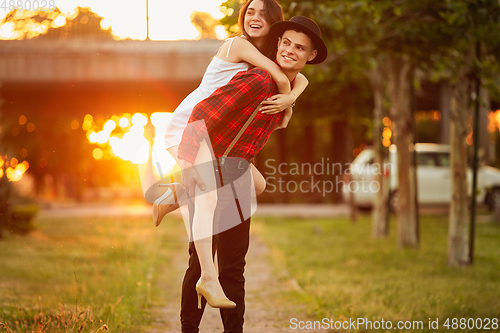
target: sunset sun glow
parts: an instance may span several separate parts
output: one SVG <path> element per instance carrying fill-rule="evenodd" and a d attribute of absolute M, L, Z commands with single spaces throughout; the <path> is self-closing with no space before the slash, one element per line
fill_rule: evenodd
<path fill-rule="evenodd" d="M 153 152 L 152 153 L 153 158 L 152 162 L 157 174 L 170 170 L 174 167 L 175 161 L 167 152 L 165 147 L 163 138 L 165 133 L 166 124 L 170 121 L 171 113 L 163 112 L 155 112 L 149 118 L 147 114 L 139 113 L 132 115 L 128 113 L 113 116 L 108 120 L 101 119 L 96 121 L 92 115 L 88 114 L 84 117 L 82 128 L 85 132 L 89 143 L 97 146 L 92 153 L 93 158 L 97 160 L 116 157 L 134 164 L 142 164 L 148 161 L 150 154 L 150 141 L 146 138 L 145 129 L 149 122 L 154 126 L 155 137 L 151 138 Z"/>
<path fill-rule="evenodd" d="M 76 7 L 89 7 L 91 11 L 102 17 L 101 26 L 105 30 L 110 28 L 116 39 L 124 39 L 129 38 L 139 40 L 147 39 L 147 19 L 146 2 L 148 2 L 149 10 L 149 39 L 154 40 L 177 40 L 182 39 L 195 40 L 201 38 L 200 32 L 192 25 L 190 16 L 194 11 L 207 12 L 216 19 L 222 18 L 224 14 L 220 6 L 223 0 L 191 0 L 187 2 L 168 0 L 123 0 L 119 1 L 105 0 L 57 0 L 56 7 L 64 14 L 55 19 L 52 23 L 53 28 L 64 26 L 67 18 L 73 13 Z M 15 39 L 19 37 L 12 36 L 13 24 L 8 22 L 0 26 L 0 39 Z M 37 35 L 45 32 L 50 27 L 45 23 L 33 22 L 27 29 L 37 29 Z M 223 27 L 216 27 L 217 38 L 223 39 L 227 37 Z M 9 12 L 0 9 L 0 19 L 4 18 Z M 21 11 L 24 16 L 35 11 Z"/>

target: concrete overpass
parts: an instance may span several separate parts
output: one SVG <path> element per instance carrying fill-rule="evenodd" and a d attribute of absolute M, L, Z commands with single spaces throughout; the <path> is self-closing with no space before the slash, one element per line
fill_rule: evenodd
<path fill-rule="evenodd" d="M 117 160 L 95 161 L 91 152 L 96 146 L 88 143 L 85 132 L 81 127 L 72 129 L 71 122 L 78 121 L 81 125 L 86 114 L 92 114 L 98 126 L 114 115 L 141 113 L 170 112 L 199 84 L 206 68 L 222 42 L 217 40 L 157 42 L 153 41 L 121 41 L 105 40 L 89 37 L 66 39 L 42 39 L 11 41 L 0 41 L 0 99 L 4 102 L 0 107 L 2 125 L 10 126 L 3 133 L 16 155 L 30 163 L 29 172 L 36 176 L 38 188 L 43 189 L 46 174 L 51 174 L 57 184 L 63 184 L 69 179 L 80 187 L 110 186 L 115 182 L 129 183 L 136 173 L 136 167 L 132 168 Z M 34 125 L 34 130 L 27 132 L 27 123 Z M 22 115 L 28 120 L 24 125 L 19 120 Z M 49 162 L 40 165 L 42 157 Z"/>
<path fill-rule="evenodd" d="M 69 82 L 77 83 L 82 82 L 136 82 L 140 81 L 189 82 L 197 84 L 200 80 L 208 64 L 222 42 L 217 40 L 183 41 L 112 41 L 87 38 L 73 39 L 45 40 L 40 39 L 28 40 L 0 41 L 0 82 L 6 83 Z"/>
<path fill-rule="evenodd" d="M 0 96 L 5 102 L 1 109 L 14 119 L 22 114 L 38 117 L 43 113 L 43 119 L 50 118 L 55 121 L 70 115 L 76 119 L 82 118 L 86 114 L 109 116 L 126 112 L 171 112 L 193 90 L 198 86 L 206 68 L 222 42 L 218 40 L 180 41 L 123 41 L 105 40 L 84 36 L 79 38 L 0 41 Z"/>

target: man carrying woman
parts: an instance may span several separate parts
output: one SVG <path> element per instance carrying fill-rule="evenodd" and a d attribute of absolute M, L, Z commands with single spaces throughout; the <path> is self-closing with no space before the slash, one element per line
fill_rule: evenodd
<path fill-rule="evenodd" d="M 239 182 L 255 156 L 264 146 L 272 132 L 282 124 L 284 113 L 263 114 L 259 111 L 261 102 L 278 93 L 277 85 L 268 71 L 257 67 L 237 74 L 226 84 L 194 107 L 178 148 L 178 159 L 182 160 L 182 174 L 184 186 L 195 201 L 195 215 L 197 207 L 212 207 L 206 210 L 216 218 L 215 226 L 211 224 L 212 217 L 206 218 L 210 221 L 208 229 L 204 228 L 200 235 L 209 230 L 213 233 L 205 238 L 194 235 L 189 247 L 190 258 L 182 286 L 181 317 L 182 333 L 198 332 L 205 302 L 200 302 L 201 296 L 221 309 L 224 332 L 243 332 L 243 321 L 245 306 L 244 272 L 245 258 L 248 249 L 250 218 L 248 212 L 252 181 Z M 276 62 L 289 82 L 293 82 L 305 64 L 318 64 L 327 57 L 327 50 L 319 28 L 312 20 L 299 16 L 287 21 L 276 22 L 269 30 L 269 39 L 277 45 Z M 227 194 L 221 193 L 222 188 L 230 189 L 236 196 L 238 221 L 225 221 L 234 218 L 234 213 L 227 213 L 226 203 L 221 204 Z M 209 271 L 204 278 L 203 265 L 210 266 L 213 252 L 217 252 L 218 266 L 218 276 Z M 217 232 L 220 223 L 226 225 Z M 210 192 L 216 192 L 215 196 L 210 197 Z M 193 222 L 193 234 L 197 230 Z"/>

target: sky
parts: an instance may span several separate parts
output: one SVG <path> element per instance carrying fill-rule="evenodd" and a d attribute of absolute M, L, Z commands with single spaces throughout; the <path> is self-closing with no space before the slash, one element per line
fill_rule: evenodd
<path fill-rule="evenodd" d="M 199 33 L 190 21 L 190 16 L 193 11 L 198 11 L 207 12 L 219 20 L 223 15 L 219 8 L 223 0 L 149 0 L 150 32 L 150 39 L 157 40 L 198 39 Z M 135 39 L 146 39 L 146 0 L 55 0 L 56 6 L 63 12 L 71 12 L 76 6 L 85 7 L 90 7 L 92 11 L 105 18 L 111 25 L 114 34 L 122 38 L 129 37 Z M 8 12 L 4 9 L 0 9 L 0 19 L 3 19 Z M 22 2 L 35 2 L 35 0 L 26 0 Z M 219 38 L 225 38 L 222 33 Z"/>

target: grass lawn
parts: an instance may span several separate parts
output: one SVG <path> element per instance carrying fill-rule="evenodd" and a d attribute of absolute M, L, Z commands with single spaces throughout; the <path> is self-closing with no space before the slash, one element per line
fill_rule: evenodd
<path fill-rule="evenodd" d="M 0 323 L 0 331 L 11 332 L 96 332 L 109 330 L 113 332 L 141 332 L 151 321 L 151 307 L 160 306 L 170 301 L 165 282 L 170 280 L 169 264 L 173 256 L 186 249 L 186 240 L 182 220 L 164 222 L 161 227 L 155 228 L 150 218 L 138 217 L 104 218 L 59 218 L 39 218 L 34 222 L 38 229 L 24 237 L 4 234 L 5 238 L 0 241 Z"/>
<path fill-rule="evenodd" d="M 272 258 L 278 273 L 284 269 L 298 282 L 300 290 L 284 294 L 282 300 L 304 308 L 304 322 L 308 318 L 341 320 L 363 318 L 373 321 L 390 320 L 396 325 L 397 321 L 423 321 L 425 329 L 408 331 L 428 331 L 429 318 L 433 321 L 439 318 L 439 332 L 453 331 L 452 318 L 456 318 L 460 326 L 460 318 L 483 318 L 483 326 L 490 319 L 497 318 L 497 326 L 491 321 L 489 330 L 476 330 L 462 329 L 458 326 L 456 331 L 482 331 L 489 332 L 500 331 L 498 321 L 500 317 L 500 226 L 495 224 L 477 224 L 475 264 L 471 268 L 451 268 L 447 266 L 447 217 L 422 216 L 421 221 L 421 249 L 398 249 L 396 245 L 396 235 L 395 220 L 391 221 L 391 230 L 389 239 L 376 240 L 371 237 L 370 216 L 362 216 L 357 224 L 353 224 L 347 219 L 325 219 L 311 220 L 275 218 L 255 221 L 257 229 L 264 237 L 271 250 Z M 368 329 L 360 325 L 360 331 L 386 331 Z M 450 318 L 449 329 L 442 325 Z"/>
<path fill-rule="evenodd" d="M 389 239 L 372 240 L 369 216 L 362 216 L 356 225 L 345 219 L 312 219 L 254 218 L 251 230 L 264 238 L 269 246 L 277 272 L 287 271 L 302 289 L 279 295 L 284 308 L 293 307 L 303 314 L 302 320 L 330 318 L 337 320 L 364 318 L 373 321 L 423 321 L 425 329 L 408 331 L 428 331 L 428 320 L 439 319 L 439 332 L 454 331 L 443 326 L 446 318 L 475 318 L 500 318 L 500 225 L 478 223 L 475 264 L 468 268 L 451 268 L 446 265 L 447 239 L 447 218 L 424 216 L 421 220 L 421 249 L 399 250 L 396 245 L 394 221 Z M 174 256 L 186 255 L 186 238 L 182 220 L 171 217 L 158 228 L 154 227 L 150 218 L 137 217 L 109 218 L 45 218 L 36 219 L 37 230 L 24 237 L 8 235 L 0 242 L 0 324 L 0 332 L 100 332 L 104 331 L 134 333 L 141 332 L 152 326 L 154 310 L 170 302 L 180 302 L 173 295 L 181 286 L 170 282 L 177 281 L 179 272 L 171 267 Z M 490 332 L 498 331 L 490 322 Z M 385 331 L 366 329 L 362 326 L 360 331 Z"/>

